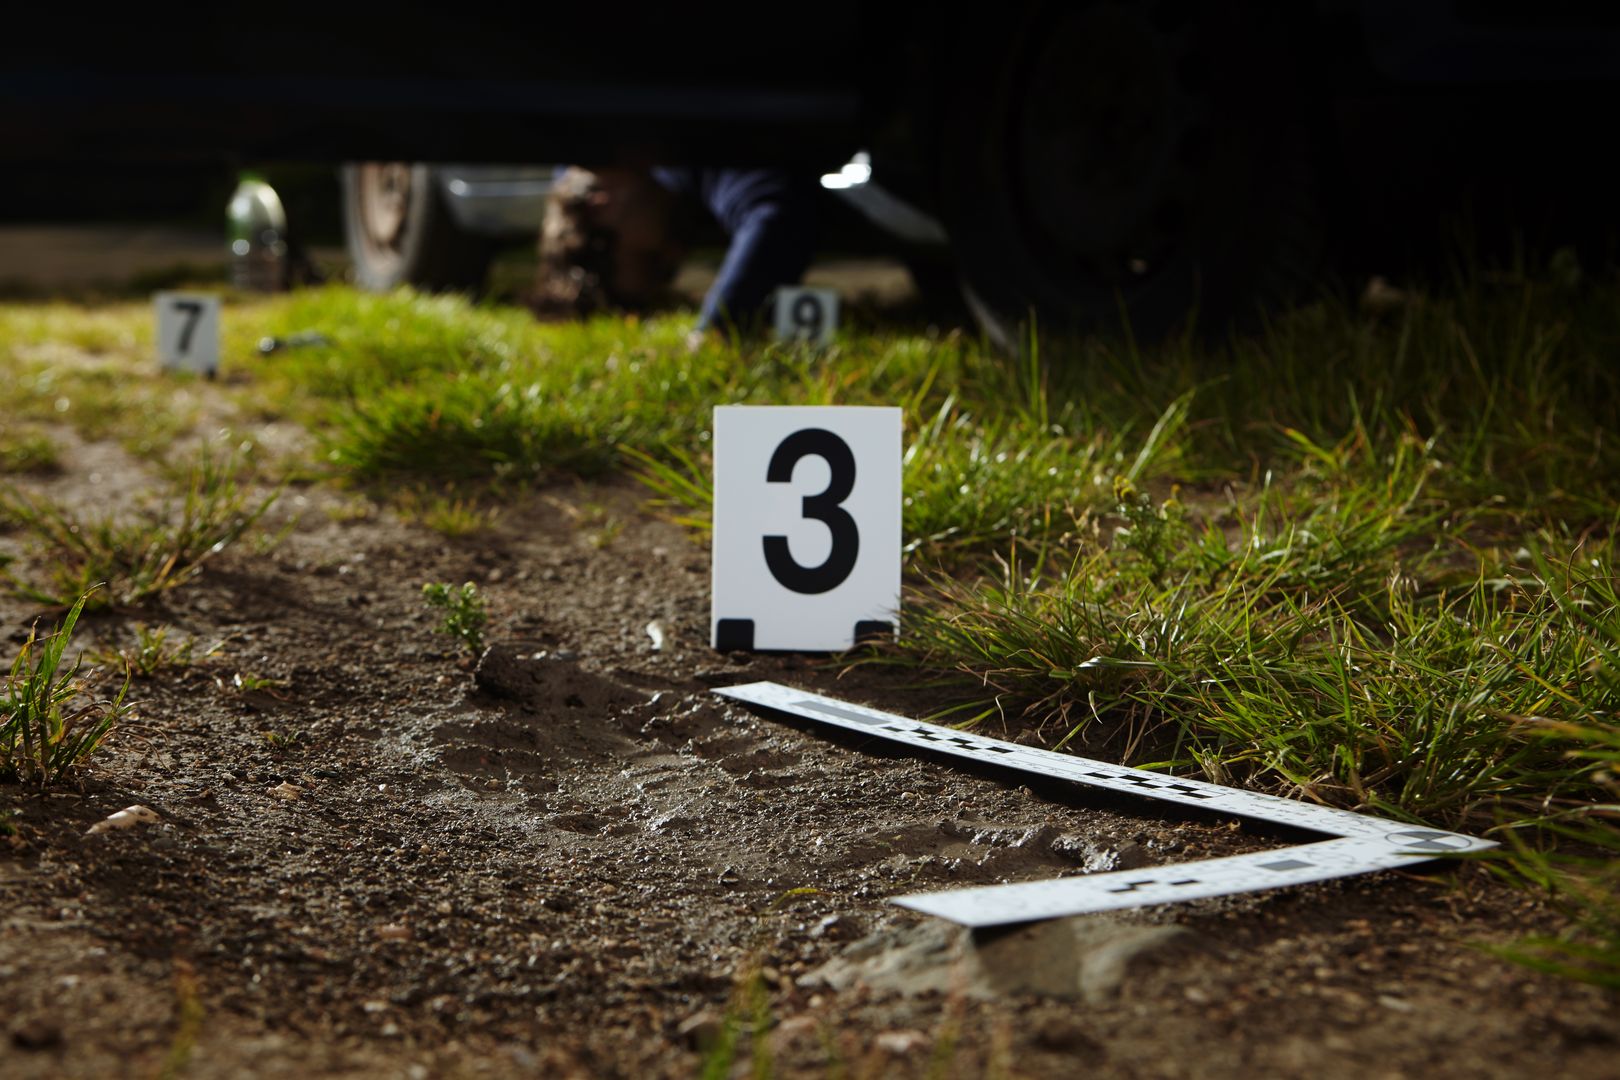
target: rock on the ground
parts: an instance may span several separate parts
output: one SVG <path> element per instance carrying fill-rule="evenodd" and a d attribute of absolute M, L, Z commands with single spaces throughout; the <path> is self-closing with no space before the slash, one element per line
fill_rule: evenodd
<path fill-rule="evenodd" d="M 928 1047 L 929 1039 L 923 1032 L 911 1029 L 886 1031 L 878 1034 L 875 1040 L 876 1047 L 896 1057 L 908 1057 Z"/>
<path fill-rule="evenodd" d="M 598 713 L 612 713 L 646 701 L 646 695 L 584 670 L 564 651 L 548 652 L 533 643 L 495 643 L 487 648 L 474 670 L 474 682 L 477 690 L 490 697 L 538 708 L 561 709 L 583 709 Z"/>
<path fill-rule="evenodd" d="M 155 811 L 143 805 L 136 804 L 116 812 L 92 826 L 84 835 L 88 836 L 160 822 L 161 818 Z"/>
<path fill-rule="evenodd" d="M 692 1049 L 706 1053 L 719 1039 L 723 1030 L 724 1022 L 722 1017 L 711 1010 L 703 1010 L 690 1016 L 680 1024 L 677 1030 L 678 1039 Z"/>
<path fill-rule="evenodd" d="M 858 985 L 907 995 L 960 992 L 984 1000 L 1026 995 L 1078 998 L 1092 1004 L 1116 997 L 1133 967 L 1192 946 L 1197 939 L 1181 927 L 1134 924 L 1098 915 L 1040 922 L 998 932 L 974 932 L 939 921 L 878 933 L 855 943 L 838 956 L 801 980 L 805 986 L 826 985 L 839 990 Z"/>

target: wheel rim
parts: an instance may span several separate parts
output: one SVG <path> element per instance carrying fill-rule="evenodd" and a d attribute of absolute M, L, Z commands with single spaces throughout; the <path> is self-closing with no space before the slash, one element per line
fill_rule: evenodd
<path fill-rule="evenodd" d="M 1139 9 L 1100 6 L 1067 13 L 1047 29 L 1025 67 L 1024 100 L 1043 103 L 1013 118 L 1011 147 L 1017 175 L 1015 190 L 1028 235 L 1043 240 L 1037 253 L 1057 278 L 1126 286 L 1152 276 L 1185 243 L 1184 143 L 1199 127 L 1179 77 L 1187 54 L 1179 28 L 1157 25 Z"/>
<path fill-rule="evenodd" d="M 358 219 L 365 248 L 374 255 L 397 256 L 402 252 L 412 193 L 411 166 L 406 162 L 361 163 L 358 170 Z"/>

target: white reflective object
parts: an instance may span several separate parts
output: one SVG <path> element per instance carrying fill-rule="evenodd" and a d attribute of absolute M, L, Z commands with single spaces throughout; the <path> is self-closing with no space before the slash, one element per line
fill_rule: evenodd
<path fill-rule="evenodd" d="M 900 604 L 902 410 L 893 407 L 721 406 L 714 411 L 713 601 L 710 642 L 720 651 L 757 650 L 838 651 L 850 648 L 862 635 L 893 636 Z"/>
<path fill-rule="evenodd" d="M 819 180 L 823 189 L 835 190 L 847 189 L 868 183 L 873 175 L 868 152 L 862 151 L 854 154 L 851 160 L 834 173 L 823 174 Z"/>
<path fill-rule="evenodd" d="M 91 827 L 85 835 L 94 835 L 114 830 L 131 828 L 136 826 L 156 823 L 162 819 L 157 813 L 144 805 L 136 804 L 114 813 Z"/>
<path fill-rule="evenodd" d="M 955 889 L 893 897 L 892 903 L 976 928 L 1262 890 L 1414 865 L 1447 855 L 1483 851 L 1496 846 L 1492 841 L 1425 827 L 1026 746 L 920 721 L 768 682 L 715 689 L 716 694 L 936 754 L 1212 812 L 1250 818 L 1325 834 L 1320 842 L 1227 857 L 1032 882 Z"/>
<path fill-rule="evenodd" d="M 166 370 L 190 371 L 211 376 L 217 373 L 220 354 L 221 301 L 219 296 L 205 293 L 159 292 L 154 295 L 157 352 L 161 366 Z"/>

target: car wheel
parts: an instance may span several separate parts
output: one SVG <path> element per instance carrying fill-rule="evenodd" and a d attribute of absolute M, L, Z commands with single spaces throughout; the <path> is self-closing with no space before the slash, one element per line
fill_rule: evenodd
<path fill-rule="evenodd" d="M 1307 103 L 1287 64 L 1291 44 L 1281 20 L 1250 5 L 1143 4 L 1030 4 L 1000 23 L 1001 41 L 974 43 L 981 56 L 991 56 L 988 73 L 965 84 L 943 145 L 945 213 L 969 307 L 990 338 L 1004 348 L 1015 349 L 1021 324 L 1034 314 L 1043 330 L 1117 328 L 1122 316 L 1137 335 L 1157 336 L 1195 316 L 1207 328 L 1289 298 L 1313 277 L 1322 251 Z"/>
<path fill-rule="evenodd" d="M 473 290 L 482 284 L 493 254 L 493 246 L 486 239 L 460 230 L 444 201 L 429 165 L 398 162 L 369 162 L 343 166 L 342 179 L 346 240 L 356 283 L 367 290 L 384 291 L 404 284 L 432 290 Z"/>
<path fill-rule="evenodd" d="M 964 307 L 964 291 L 953 261 L 945 254 L 932 248 L 924 252 L 906 252 L 899 257 L 906 268 L 918 297 L 918 307 L 929 320 L 949 324 L 960 324 L 969 313 Z"/>

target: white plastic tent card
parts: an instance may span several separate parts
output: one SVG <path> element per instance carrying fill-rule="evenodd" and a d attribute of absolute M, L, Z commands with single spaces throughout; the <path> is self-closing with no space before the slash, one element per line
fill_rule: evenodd
<path fill-rule="evenodd" d="M 894 634 L 900 600 L 902 410 L 890 407 L 720 406 L 714 410 L 714 468 L 712 645 L 721 650 L 838 651 L 865 637 Z"/>
<path fill-rule="evenodd" d="M 190 371 L 211 376 L 218 372 L 220 349 L 221 301 L 217 295 L 203 293 L 159 292 L 154 295 L 157 350 L 161 366 L 166 370 Z"/>
<path fill-rule="evenodd" d="M 958 731 L 768 682 L 718 688 L 715 693 L 731 699 L 924 750 L 1032 774 L 1326 834 L 1330 838 L 1289 848 L 1148 868 L 1023 883 L 955 889 L 895 897 L 896 904 L 976 928 L 1261 890 L 1414 865 L 1446 855 L 1487 850 L 1496 844 L 1478 838 L 1078 757 Z"/>
<path fill-rule="evenodd" d="M 775 337 L 781 341 L 803 341 L 816 346 L 825 346 L 831 343 L 836 332 L 840 310 L 839 294 L 830 288 L 782 287 L 776 291 L 774 318 Z"/>

